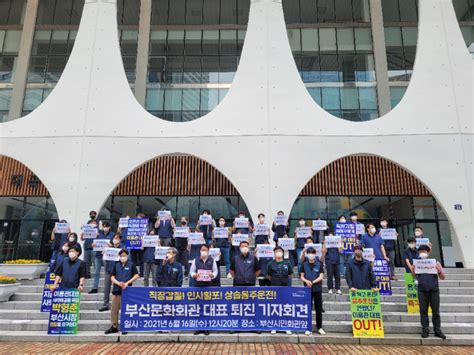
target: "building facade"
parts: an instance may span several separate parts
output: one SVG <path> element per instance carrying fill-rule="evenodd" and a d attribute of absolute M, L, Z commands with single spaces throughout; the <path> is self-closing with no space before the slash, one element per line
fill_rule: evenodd
<path fill-rule="evenodd" d="M 473 41 L 474 3 L 470 0 L 225 0 L 85 0 L 11 0 L 2 2 L 0 14 L 0 155 L 0 259 L 49 256 L 48 236 L 57 218 L 67 219 L 77 231 L 91 209 L 100 210 L 99 219 L 115 221 L 119 216 L 143 211 L 152 218 L 162 206 L 170 207 L 175 216 L 187 215 L 194 221 L 204 207 L 230 221 L 242 209 L 255 219 L 259 211 L 271 218 L 279 209 L 289 213 L 292 224 L 301 216 L 309 220 L 319 215 L 331 222 L 355 209 L 364 223 L 387 216 L 400 233 L 399 251 L 416 225 L 422 225 L 433 244 L 435 253 L 446 265 L 474 267 L 473 246 L 472 133 L 472 57 L 467 49 Z"/>

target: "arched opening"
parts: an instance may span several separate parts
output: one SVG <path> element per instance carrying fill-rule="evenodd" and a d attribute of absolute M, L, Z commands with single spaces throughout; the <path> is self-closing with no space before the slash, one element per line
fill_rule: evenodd
<path fill-rule="evenodd" d="M 27 167 L 18 161 L 8 157 L 0 156 L 0 262 L 12 259 L 39 259 L 48 262 L 51 256 L 51 243 L 50 236 L 58 217 L 55 205 L 47 189 L 34 173 Z"/>
<path fill-rule="evenodd" d="M 332 162 L 312 177 L 300 193 L 293 206 L 290 216 L 291 224 L 296 226 L 298 217 L 302 217 L 309 221 L 319 216 L 328 222 L 330 228 L 334 225 L 339 215 L 345 215 L 348 219 L 350 212 L 355 211 L 358 216 L 358 221 L 365 224 L 374 221 L 378 227 L 380 218 L 385 217 L 389 219 L 391 227 L 396 228 L 399 234 L 398 240 L 396 244 L 396 265 L 401 265 L 401 254 L 406 247 L 406 240 L 413 235 L 415 226 L 423 226 L 425 237 L 429 238 L 433 245 L 433 255 L 447 266 L 455 266 L 455 259 L 451 235 L 451 227 L 447 215 L 425 185 L 414 176 L 398 165 L 382 157 L 363 155 L 356 155 L 342 158 Z"/>
<path fill-rule="evenodd" d="M 457 19 L 467 47 L 471 53 L 474 53 L 474 27 L 473 23 L 474 19 L 474 3 L 470 0 L 453 0 L 453 4 Z"/>

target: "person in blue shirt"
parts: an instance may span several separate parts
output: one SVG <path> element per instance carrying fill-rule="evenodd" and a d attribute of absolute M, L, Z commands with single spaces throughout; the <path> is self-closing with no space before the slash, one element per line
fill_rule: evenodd
<path fill-rule="evenodd" d="M 52 254 L 51 259 L 54 262 L 56 259 L 57 254 L 61 252 L 62 248 L 62 247 L 67 240 L 68 234 L 71 232 L 69 227 L 69 232 L 67 233 L 56 233 L 56 227 L 54 227 L 51 233 L 51 237 L 50 238 L 52 242 L 51 246 L 52 250 Z M 67 221 L 65 220 L 60 220 L 59 223 L 67 223 Z M 52 265 L 52 270 L 54 270 L 55 265 Z"/>
<path fill-rule="evenodd" d="M 79 258 L 82 254 L 82 249 L 81 245 L 78 241 L 78 237 L 76 233 L 72 232 L 68 234 L 68 240 L 69 246 L 70 248 L 77 247 L 79 251 Z M 87 268 L 86 269 L 86 279 L 87 277 Z M 87 265 L 85 266 L 87 267 Z"/>
<path fill-rule="evenodd" d="M 177 249 L 173 247 L 170 247 L 165 258 L 162 263 L 158 268 L 157 271 L 158 276 L 157 277 L 160 281 L 160 287 L 182 287 L 183 283 L 183 265 L 176 260 L 177 254 Z"/>
<path fill-rule="evenodd" d="M 278 243 L 278 239 L 288 235 L 290 228 L 289 224 L 287 221 L 286 225 L 276 225 L 275 221 L 273 221 L 272 226 L 272 230 L 274 233 L 273 240 Z M 280 211 L 277 212 L 277 216 L 284 216 L 284 212 L 280 210 Z"/>
<path fill-rule="evenodd" d="M 83 241 L 84 251 L 84 261 L 86 264 L 86 271 L 87 275 L 86 278 L 90 278 L 91 276 L 90 270 L 94 261 L 94 254 L 92 245 L 93 241 L 94 240 L 89 238 L 87 239 L 84 238 L 83 233 L 81 233 L 81 240 Z M 91 225 L 98 229 L 99 226 L 96 217 L 95 211 L 91 211 L 90 214 L 90 220 L 88 220 L 87 224 Z"/>
<path fill-rule="evenodd" d="M 211 224 L 205 225 L 201 225 L 201 221 L 199 219 L 196 226 L 196 231 L 203 233 L 203 236 L 205 240 L 205 244 L 209 245 L 212 244 L 212 239 L 213 231 L 216 226 L 215 222 L 216 221 L 212 220 Z M 206 215 L 208 216 L 211 214 L 209 210 L 207 209 L 206 209 L 202 211 L 202 215 Z"/>
<path fill-rule="evenodd" d="M 347 264 L 352 257 L 352 253 L 350 253 L 346 254 L 342 253 L 342 248 L 341 248 L 339 256 L 339 274 L 343 277 L 344 277 Z M 347 221 L 345 215 L 340 215 L 338 218 L 338 222 L 342 223 L 346 223 Z"/>
<path fill-rule="evenodd" d="M 303 262 L 300 273 L 300 278 L 305 287 L 311 287 L 311 296 L 316 313 L 316 321 L 317 331 L 321 336 L 326 334 L 322 327 L 323 300 L 322 293 L 322 283 L 324 276 L 324 267 L 316 255 L 316 250 L 310 246 L 306 252 L 307 259 Z M 311 335 L 311 331 L 306 331 L 304 335 Z"/>
<path fill-rule="evenodd" d="M 416 247 L 416 240 L 414 237 L 410 237 L 407 241 L 408 246 L 404 251 L 402 257 L 405 270 L 406 273 L 413 273 L 414 269 L 413 260 L 418 258 L 418 251 Z"/>
<path fill-rule="evenodd" d="M 65 242 L 62 247 L 60 252 L 57 253 L 56 258 L 54 261 L 53 267 L 49 269 L 54 272 L 58 267 L 60 265 L 63 263 L 64 259 L 68 258 L 68 253 L 70 248 L 69 243 L 70 242 Z"/>
<path fill-rule="evenodd" d="M 359 289 L 364 290 L 370 290 L 377 291 L 375 277 L 372 267 L 371 263 L 363 258 L 363 249 L 361 245 L 356 245 L 354 248 L 354 256 L 348 263 L 346 269 L 346 281 L 348 286 L 351 291 L 355 291 Z"/>
<path fill-rule="evenodd" d="M 323 247 L 323 255 L 325 252 L 325 260 L 327 275 L 327 285 L 329 294 L 333 294 L 333 290 L 335 289 L 335 291 L 338 295 L 342 294 L 340 287 L 341 284 L 340 279 L 340 272 L 339 263 L 340 257 L 339 248 L 335 247 L 328 248 L 324 240 Z M 334 236 L 330 231 L 328 236 Z"/>
<path fill-rule="evenodd" d="M 94 267 L 95 269 L 93 285 L 92 289 L 89 292 L 89 294 L 94 294 L 98 292 L 99 281 L 100 279 L 100 274 L 103 263 L 102 256 L 103 258 L 103 251 L 96 251 L 94 257 Z M 96 239 L 104 239 L 108 240 L 112 239 L 114 234 L 111 230 L 110 222 L 104 222 L 102 225 L 102 229 L 99 233 Z M 92 243 L 92 248 L 94 248 L 96 244 Z"/>
<path fill-rule="evenodd" d="M 306 221 L 301 216 L 298 221 L 298 227 L 295 229 L 294 234 L 295 242 L 296 246 L 297 262 L 298 269 L 300 269 L 301 265 L 302 258 L 301 258 L 307 238 L 298 238 L 297 231 L 298 228 L 304 228 L 306 225 Z M 312 235 L 312 230 L 311 232 L 311 237 Z"/>
<path fill-rule="evenodd" d="M 122 290 L 124 290 L 128 287 L 131 287 L 133 282 L 137 280 L 139 277 L 138 271 L 135 265 L 129 259 L 129 251 L 126 249 L 122 249 L 119 254 L 120 260 L 114 264 L 111 276 L 111 281 L 113 285 L 112 294 L 111 327 L 105 331 L 105 334 L 117 333 L 119 331 L 118 327 L 119 323 L 119 312 L 121 304 L 121 300 Z M 122 332 L 122 334 L 126 334 L 126 332 Z"/>
<path fill-rule="evenodd" d="M 108 311 L 110 308 L 110 302 L 111 280 L 111 275 L 116 261 L 108 260 L 105 261 L 104 284 L 104 293 L 103 304 L 99 311 L 100 312 Z M 115 233 L 109 242 L 109 246 L 113 248 L 120 249 L 125 248 L 125 244 L 122 240 L 120 233 Z"/>
<path fill-rule="evenodd" d="M 177 260 L 180 264 L 184 266 L 185 270 L 185 277 L 187 277 L 189 273 L 189 260 L 188 239 L 180 237 L 174 237 L 174 245 L 177 250 Z M 180 220 L 180 227 L 187 228 L 189 234 L 191 229 L 188 227 L 188 217 L 182 216 Z"/>
<path fill-rule="evenodd" d="M 265 216 L 263 213 L 259 213 L 258 216 L 258 223 L 255 227 L 255 233 L 254 237 L 255 245 L 262 244 L 268 244 L 269 239 L 270 235 L 270 228 L 266 225 L 265 220 Z M 256 234 L 257 232 L 257 228 L 259 225 L 266 226 L 267 226 L 265 234 Z"/>
<path fill-rule="evenodd" d="M 391 278 L 392 280 L 396 280 L 395 273 L 395 265 L 396 247 L 397 241 L 395 240 L 384 240 L 384 247 L 387 255 L 389 259 L 389 264 L 391 272 Z M 380 230 L 384 229 L 389 228 L 389 223 L 388 218 L 384 217 L 383 216 L 380 220 L 380 228 L 378 232 L 376 233 L 380 235 Z M 398 233 L 396 233 L 396 234 L 398 238 Z"/>
<path fill-rule="evenodd" d="M 258 244 L 255 249 L 254 254 L 258 260 L 258 267 L 260 268 L 261 272 L 258 277 L 259 286 L 271 286 L 271 282 L 270 281 L 267 277 L 267 268 L 270 261 L 273 260 L 273 257 L 258 257 L 258 250 L 259 246 Z M 259 245 L 270 245 L 269 244 L 269 242 L 268 237 L 264 242 Z"/>
<path fill-rule="evenodd" d="M 175 221 L 171 215 L 170 219 L 164 220 L 157 219 L 154 226 L 155 228 L 155 235 L 159 235 L 160 243 L 161 247 L 169 246 L 173 246 L 173 235 L 176 225 Z M 171 211 L 167 208 L 163 208 L 162 211 Z"/>
<path fill-rule="evenodd" d="M 370 222 L 366 227 L 366 234 L 364 234 L 361 240 L 361 244 L 363 248 L 373 248 L 375 259 L 383 259 L 389 262 L 389 258 L 387 257 L 386 252 L 384 246 L 384 241 L 377 232 L 375 225 Z"/>
<path fill-rule="evenodd" d="M 159 243 L 158 240 L 156 246 L 152 247 L 143 247 L 142 245 L 144 269 L 143 273 L 144 287 L 149 287 L 149 279 L 151 273 L 152 281 L 152 287 L 157 287 L 158 286 L 156 277 L 157 273 L 157 261 L 155 258 L 155 248 Z M 155 234 L 153 230 L 149 232 L 151 235 Z"/>
<path fill-rule="evenodd" d="M 86 274 L 86 270 L 85 263 L 79 259 L 80 251 L 77 245 L 69 249 L 68 254 L 68 258 L 65 258 L 55 271 L 55 281 L 52 287 L 52 291 L 59 287 L 64 289 L 67 288 L 76 288 L 82 293 L 84 289 L 84 283 Z"/>

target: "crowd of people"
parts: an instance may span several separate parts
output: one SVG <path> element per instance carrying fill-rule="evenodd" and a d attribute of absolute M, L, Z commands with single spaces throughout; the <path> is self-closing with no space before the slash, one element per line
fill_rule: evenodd
<path fill-rule="evenodd" d="M 389 227 L 389 219 L 383 218 L 377 222 L 364 225 L 364 233 L 357 234 L 350 253 L 343 253 L 342 247 L 327 246 L 326 238 L 333 235 L 333 231 L 329 226 L 324 230 L 314 230 L 308 227 L 311 221 L 300 218 L 294 233 L 290 236 L 290 226 L 283 211 L 279 211 L 272 224 L 267 224 L 264 213 L 258 214 L 258 223 L 254 224 L 241 211 L 231 225 L 227 225 L 225 217 L 212 220 L 210 210 L 203 210 L 195 228 L 190 228 L 188 218 L 184 216 L 180 218 L 178 226 L 168 209 L 163 209 L 169 213 L 169 218 L 158 218 L 148 226 L 148 235 L 157 235 L 157 246 L 168 247 L 166 256 L 163 260 L 155 259 L 155 247 L 126 248 L 127 227 L 119 227 L 114 232 L 109 222 L 99 222 L 95 211 L 90 212 L 87 224 L 98 229 L 98 236 L 94 239 L 87 239 L 80 232 L 81 246 L 77 233 L 56 233 L 56 228 L 51 235 L 53 252 L 52 267 L 56 276 L 54 287 L 77 288 L 83 293 L 85 278 L 94 278 L 89 294 L 98 293 L 99 283 L 102 271 L 105 280 L 103 304 L 99 312 L 111 310 L 111 326 L 105 334 L 119 332 L 119 314 L 122 291 L 133 284 L 137 279 L 143 278 L 144 287 L 181 287 L 187 282 L 190 287 L 209 287 L 221 285 L 220 262 L 225 266 L 225 275 L 236 286 L 292 286 L 293 275 L 297 272 L 297 277 L 303 286 L 311 288 L 312 301 L 316 315 L 316 332 L 321 335 L 326 334 L 323 328 L 323 278 L 327 278 L 328 294 L 342 295 L 341 278 L 345 278 L 349 290 L 366 289 L 377 290 L 372 263 L 363 257 L 363 248 L 372 248 L 376 259 L 386 260 L 390 266 L 392 280 L 396 280 L 395 273 L 395 253 L 397 240 L 383 240 L 380 231 Z M 437 263 L 437 274 L 415 274 L 414 260 L 428 257 L 432 248 L 431 244 L 416 246 L 416 238 L 424 238 L 422 227 L 416 226 L 413 237 L 408 239 L 407 247 L 401 257 L 407 273 L 412 273 L 417 278 L 422 330 L 422 337 L 429 337 L 428 311 L 431 307 L 435 337 L 446 338 L 441 329 L 439 287 L 438 279 L 444 279 L 445 275 L 441 265 Z M 120 248 L 119 261 L 103 261 L 103 251 L 94 251 L 95 239 L 107 239 L 109 247 Z M 187 239 L 175 236 L 177 229 L 202 233 L 204 241 L 201 245 L 189 244 Z M 348 219 L 342 214 L 336 222 L 357 224 L 357 213 L 352 212 Z M 258 249 L 263 245 L 272 245 L 273 255 L 259 256 Z M 219 248 L 219 262 L 210 255 L 210 248 Z M 298 232 L 298 228 L 304 228 L 308 234 L 302 237 Z M 294 239 L 294 247 L 288 247 L 288 239 Z M 138 213 L 136 218 L 147 218 L 144 214 Z M 227 236 L 215 234 L 227 230 Z M 90 273 L 94 264 L 94 275 Z M 319 253 L 316 246 L 321 245 Z M 209 331 L 201 331 L 207 335 Z"/>

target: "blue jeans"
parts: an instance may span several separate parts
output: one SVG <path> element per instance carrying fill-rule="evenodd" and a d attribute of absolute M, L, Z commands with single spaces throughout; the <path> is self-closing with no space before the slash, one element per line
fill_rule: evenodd
<path fill-rule="evenodd" d="M 86 273 L 87 277 L 91 277 L 90 272 L 90 271 L 92 264 L 94 261 L 95 252 L 91 249 L 85 249 L 84 252 L 84 261 L 86 264 Z"/>
<path fill-rule="evenodd" d="M 228 247 L 221 247 L 219 248 L 223 258 L 224 258 L 225 265 L 226 271 L 226 275 L 229 273 L 230 269 L 230 248 Z"/>
<path fill-rule="evenodd" d="M 103 261 L 101 257 L 95 257 L 94 260 L 95 274 L 94 276 L 93 289 L 98 289 L 100 277 L 100 273 L 103 263 Z"/>
<path fill-rule="evenodd" d="M 346 275 L 345 274 L 346 265 L 351 258 L 352 258 L 352 254 L 339 254 L 339 256 L 340 264 L 339 262 L 340 274 L 342 276 Z"/>

